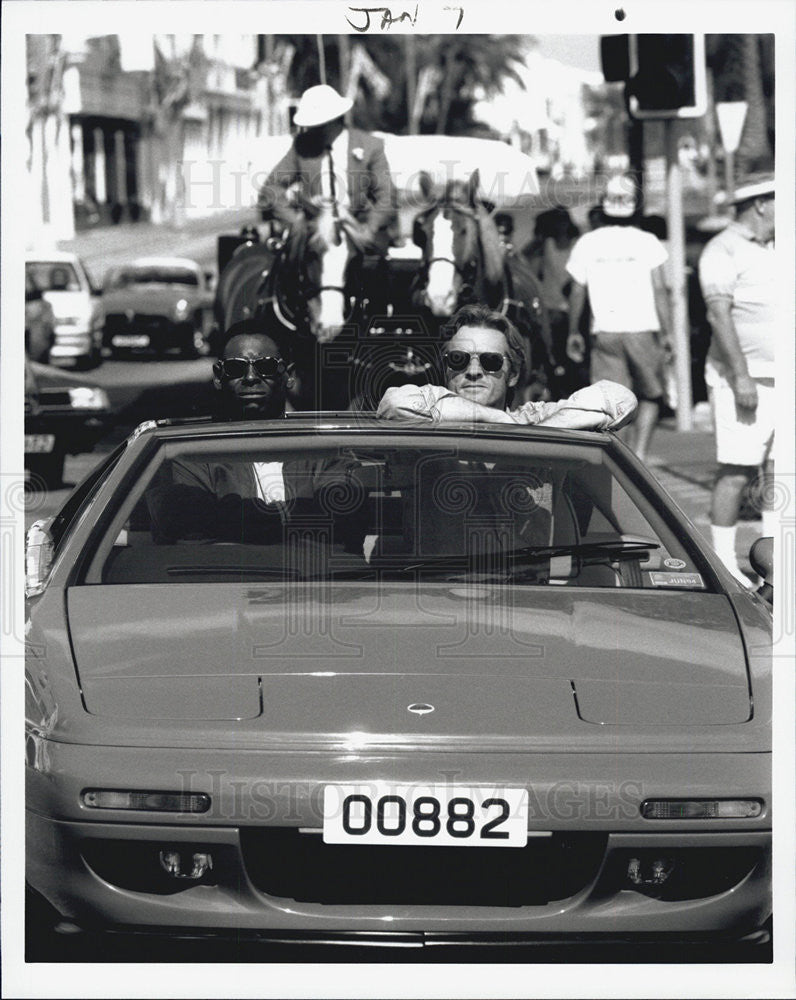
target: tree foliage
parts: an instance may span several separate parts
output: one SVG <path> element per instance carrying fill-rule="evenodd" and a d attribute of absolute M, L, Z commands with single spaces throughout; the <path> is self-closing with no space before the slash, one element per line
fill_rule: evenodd
<path fill-rule="evenodd" d="M 479 98 L 498 95 L 507 79 L 524 86 L 518 68 L 523 62 L 527 40 L 521 35 L 422 35 L 413 37 L 417 77 L 433 83 L 425 96 L 419 119 L 420 132 L 459 135 L 483 134 L 489 131 L 488 125 L 475 120 L 474 107 Z M 357 91 L 353 120 L 360 127 L 402 133 L 408 131 L 410 111 L 408 95 L 412 89 L 407 78 L 407 35 L 357 37 L 356 43 L 365 45 L 369 56 L 390 81 L 390 88 L 383 97 L 363 79 Z M 305 89 L 320 82 L 320 61 L 317 35 L 274 36 L 274 45 L 289 44 L 295 49 L 289 72 L 290 89 L 298 96 Z M 327 82 L 342 90 L 346 68 L 340 66 L 340 48 L 337 36 L 325 35 L 322 40 Z"/>
<path fill-rule="evenodd" d="M 772 167 L 775 135 L 774 114 L 774 36 L 763 34 L 706 35 L 706 54 L 708 67 L 713 73 L 714 98 L 717 102 L 746 101 L 748 105 L 741 143 L 736 158 L 740 170 L 766 169 Z"/>

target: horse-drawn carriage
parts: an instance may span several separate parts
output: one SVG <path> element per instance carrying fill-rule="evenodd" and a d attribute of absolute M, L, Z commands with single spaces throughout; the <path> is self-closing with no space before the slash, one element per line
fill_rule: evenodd
<path fill-rule="evenodd" d="M 293 403 L 298 408 L 340 409 L 349 406 L 374 407 L 388 385 L 436 380 L 441 373 L 435 371 L 444 324 L 461 305 L 479 301 L 505 313 L 521 331 L 526 345 L 526 379 L 518 394 L 528 399 L 543 378 L 549 354 L 549 333 L 537 281 L 523 256 L 515 251 L 506 234 L 505 222 L 530 221 L 530 201 L 538 192 L 532 160 L 498 141 L 441 136 L 383 136 L 398 199 L 398 228 L 386 257 L 364 254 L 346 232 L 345 214 L 333 201 L 300 202 L 305 222 L 292 231 L 263 233 L 250 226 L 238 236 L 219 236 L 219 275 L 215 307 L 217 333 L 212 346 L 222 348 L 223 332 L 242 319 L 258 317 L 289 342 L 298 375 Z"/>

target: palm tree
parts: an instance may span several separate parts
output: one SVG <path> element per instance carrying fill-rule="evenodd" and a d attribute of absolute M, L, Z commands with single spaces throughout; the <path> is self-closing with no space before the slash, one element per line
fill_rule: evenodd
<path fill-rule="evenodd" d="M 748 106 L 740 146 L 736 156 L 736 165 L 739 171 L 770 168 L 773 164 L 773 104 L 774 100 L 773 71 L 773 53 L 770 36 L 756 35 L 727 34 L 723 35 L 708 35 L 706 39 L 707 62 L 713 73 L 715 101 L 746 101 Z"/>

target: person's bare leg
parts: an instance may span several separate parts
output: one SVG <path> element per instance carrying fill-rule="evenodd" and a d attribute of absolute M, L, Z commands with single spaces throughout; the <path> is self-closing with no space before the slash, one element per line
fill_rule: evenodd
<path fill-rule="evenodd" d="M 711 501 L 711 524 L 729 527 L 736 524 L 738 517 L 743 490 L 756 472 L 756 468 L 752 466 L 746 466 L 721 464 L 719 467 Z"/>
<path fill-rule="evenodd" d="M 750 466 L 720 464 L 712 496 L 710 517 L 711 521 L 711 531 L 714 549 L 732 574 L 743 583 L 750 584 L 749 578 L 743 573 L 738 564 L 735 548 L 737 522 L 743 491 L 756 472 L 756 467 Z"/>
<path fill-rule="evenodd" d="M 653 431 L 657 423 L 659 415 L 659 405 L 658 401 L 640 400 L 638 406 L 636 419 L 633 425 L 635 429 L 635 440 L 634 449 L 640 460 L 645 460 Z"/>

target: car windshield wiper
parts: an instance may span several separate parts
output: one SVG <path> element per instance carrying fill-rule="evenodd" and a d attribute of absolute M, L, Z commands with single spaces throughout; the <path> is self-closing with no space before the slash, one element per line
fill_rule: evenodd
<path fill-rule="evenodd" d="M 569 555 L 587 558 L 592 555 L 600 556 L 610 553 L 617 559 L 635 558 L 639 553 L 662 547 L 658 542 L 640 537 L 625 536 L 611 539 L 601 539 L 588 542 L 556 545 L 541 547 L 531 546 L 514 550 L 506 555 L 513 561 L 541 561 L 552 557 Z"/>
<path fill-rule="evenodd" d="M 285 576 L 295 578 L 299 571 L 294 568 L 282 567 L 236 566 L 226 565 L 222 566 L 212 565 L 186 565 L 166 567 L 169 576 L 225 575 L 231 576 L 252 575 L 268 577 Z"/>

